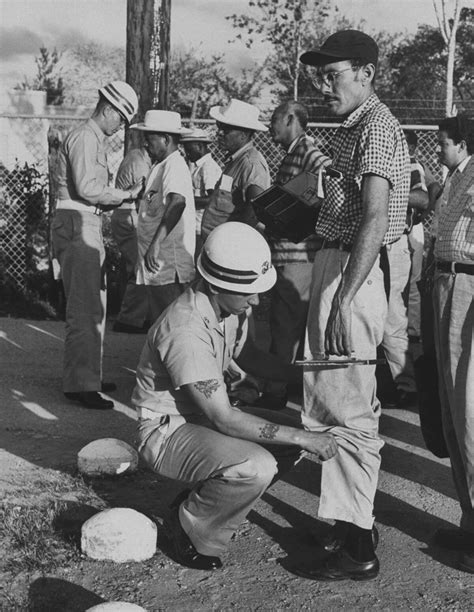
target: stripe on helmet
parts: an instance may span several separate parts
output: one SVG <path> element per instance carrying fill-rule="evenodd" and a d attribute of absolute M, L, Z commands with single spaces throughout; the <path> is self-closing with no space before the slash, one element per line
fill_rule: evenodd
<path fill-rule="evenodd" d="M 204 270 L 213 277 L 220 280 L 231 283 L 246 285 L 250 284 L 257 280 L 260 276 L 257 272 L 250 270 L 245 271 L 232 269 L 221 266 L 212 261 L 203 249 L 201 256 L 201 263 L 203 270 Z"/>
<path fill-rule="evenodd" d="M 134 111 L 133 107 L 127 99 L 110 83 L 104 89 L 107 93 L 129 113 L 133 115 Z"/>

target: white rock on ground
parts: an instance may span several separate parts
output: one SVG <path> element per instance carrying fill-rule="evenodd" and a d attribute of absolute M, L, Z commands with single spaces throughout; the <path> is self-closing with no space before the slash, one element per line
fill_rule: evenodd
<path fill-rule="evenodd" d="M 86 612 L 146 612 L 146 610 L 140 606 L 132 603 L 124 602 L 107 602 L 100 604 L 96 605 L 86 610 Z"/>
<path fill-rule="evenodd" d="M 113 438 L 103 438 L 92 442 L 88 444 L 79 451 L 77 459 L 79 472 L 89 476 L 104 475 L 115 475 L 137 471 L 138 463 L 138 455 L 134 448 L 125 442 L 121 440 Z"/>
<path fill-rule="evenodd" d="M 155 524 L 148 518 L 135 510 L 127 508 L 115 508 L 102 511 L 89 519 L 83 524 L 81 532 L 81 546 L 82 552 L 92 559 L 101 560 L 108 560 L 120 563 L 131 561 L 141 561 L 151 558 L 156 552 L 157 529 Z"/>

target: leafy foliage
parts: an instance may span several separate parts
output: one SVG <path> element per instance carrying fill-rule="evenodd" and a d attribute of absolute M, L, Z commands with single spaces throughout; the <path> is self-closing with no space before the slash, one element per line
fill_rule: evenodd
<path fill-rule="evenodd" d="M 60 73 L 60 60 L 61 56 L 55 47 L 51 52 L 45 47 L 41 47 L 39 55 L 35 57 L 35 61 L 37 68 L 37 74 L 33 82 L 30 83 L 27 78 L 16 87 L 19 89 L 31 89 L 35 90 L 46 91 L 46 102 L 50 105 L 61 105 L 64 101 L 64 84 L 63 79 Z"/>
<path fill-rule="evenodd" d="M 79 106 L 94 107 L 97 102 L 97 91 L 99 87 L 113 80 L 125 79 L 125 52 L 123 48 L 103 45 L 92 41 L 83 44 L 77 45 L 65 51 L 61 58 L 61 72 L 64 84 L 64 105 L 69 106 Z"/>
<path fill-rule="evenodd" d="M 391 76 L 391 81 L 385 82 L 383 91 L 385 95 L 399 98 L 424 99 L 444 98 L 445 92 L 447 53 L 446 45 L 438 28 L 422 24 L 413 37 L 403 40 L 388 53 L 388 66 Z M 454 86 L 458 95 L 461 100 L 474 97 L 474 49 L 472 43 L 474 36 L 474 9 L 464 9 L 461 14 L 461 19 L 457 34 L 457 50 L 454 71 Z"/>
<path fill-rule="evenodd" d="M 258 95 L 264 83 L 261 76 L 265 66 L 257 66 L 251 70 L 242 70 L 239 78 L 229 75 L 223 55 L 214 55 L 210 59 L 206 58 L 195 48 L 179 48 L 171 54 L 170 71 L 170 106 L 185 116 L 207 117 L 210 106 L 220 103 L 226 99 L 232 97 L 248 100 Z"/>

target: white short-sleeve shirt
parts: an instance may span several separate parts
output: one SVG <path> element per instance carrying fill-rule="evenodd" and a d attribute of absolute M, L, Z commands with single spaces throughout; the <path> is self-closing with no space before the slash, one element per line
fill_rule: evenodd
<path fill-rule="evenodd" d="M 144 197 L 140 201 L 137 226 L 138 254 L 136 283 L 147 285 L 162 285 L 172 283 L 176 281 L 183 283 L 192 281 L 195 274 L 194 262 L 195 240 L 195 210 L 193 190 L 190 172 L 184 159 L 179 151 L 175 151 L 163 161 L 153 166 L 147 181 Z M 148 248 L 164 215 L 166 198 L 169 193 L 175 193 L 183 196 L 185 200 L 185 208 L 181 218 L 175 227 L 160 245 L 159 256 L 161 267 L 158 273 L 151 273 L 145 269 L 144 258 Z"/>

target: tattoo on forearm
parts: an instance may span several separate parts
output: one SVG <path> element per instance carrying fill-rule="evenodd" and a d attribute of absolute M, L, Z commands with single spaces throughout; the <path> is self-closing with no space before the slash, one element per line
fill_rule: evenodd
<path fill-rule="evenodd" d="M 211 379 L 209 380 L 201 381 L 194 383 L 195 389 L 204 395 L 208 400 L 212 396 L 215 391 L 219 388 L 220 384 L 217 379 Z"/>
<path fill-rule="evenodd" d="M 280 426 L 275 424 L 268 423 L 260 428 L 260 432 L 259 437 L 264 439 L 273 440 L 275 437 L 280 428 Z"/>

